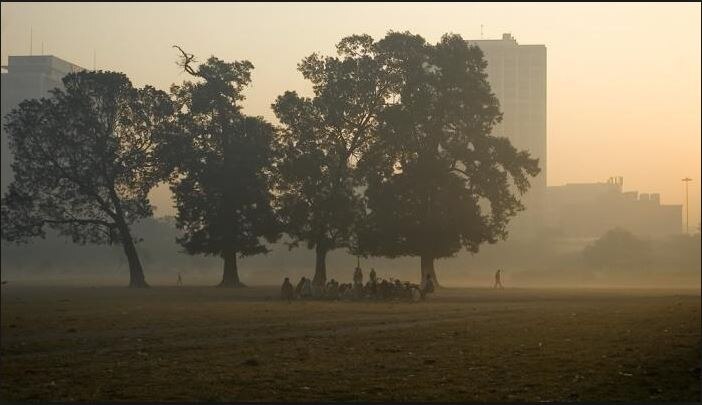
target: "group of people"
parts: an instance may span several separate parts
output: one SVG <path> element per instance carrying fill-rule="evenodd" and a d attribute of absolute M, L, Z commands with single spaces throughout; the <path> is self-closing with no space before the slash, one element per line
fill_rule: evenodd
<path fill-rule="evenodd" d="M 281 299 L 288 301 L 313 299 L 322 300 L 400 300 L 417 301 L 425 299 L 426 295 L 434 292 L 435 286 L 430 275 L 420 285 L 391 278 L 387 280 L 378 278 L 375 270 L 371 269 L 368 282 L 363 285 L 363 274 L 361 268 L 357 267 L 354 272 L 353 283 L 340 283 L 332 278 L 324 285 L 314 283 L 308 278 L 303 276 L 294 288 L 288 277 L 286 277 L 281 288 Z"/>

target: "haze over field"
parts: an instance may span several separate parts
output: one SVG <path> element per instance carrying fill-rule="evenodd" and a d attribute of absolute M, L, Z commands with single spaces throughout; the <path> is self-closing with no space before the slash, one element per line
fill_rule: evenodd
<path fill-rule="evenodd" d="M 295 68 L 299 60 L 314 51 L 332 55 L 336 41 L 349 34 L 366 33 L 379 40 L 388 30 L 411 31 L 434 43 L 446 32 L 458 33 L 467 39 L 480 39 L 482 23 L 484 38 L 498 38 L 509 31 L 520 44 L 546 44 L 548 51 L 548 185 L 603 181 L 613 175 L 624 176 L 624 189 L 661 193 L 662 204 L 681 204 L 685 201 L 681 177 L 690 176 L 690 228 L 700 223 L 700 127 L 700 4 L 610 4 L 604 9 L 601 4 L 185 4 L 130 4 L 2 3 L 2 63 L 7 64 L 7 56 L 29 54 L 30 26 L 33 32 L 33 52 L 52 54 L 87 68 L 92 68 L 94 50 L 97 68 L 125 72 L 138 87 L 148 83 L 165 90 L 187 78 L 175 63 L 178 54 L 171 46 L 178 43 L 203 60 L 213 54 L 224 60 L 250 60 L 255 66 L 252 84 L 245 92 L 244 112 L 276 121 L 269 104 L 287 88 L 310 94 L 310 87 Z M 166 187 L 154 192 L 158 215 L 174 214 Z"/>
<path fill-rule="evenodd" d="M 0 401 L 169 401 L 606 402 L 700 402 L 700 285 L 702 281 L 700 213 L 700 4 L 297 3 L 2 3 L 2 101 L 0 235 Z"/>

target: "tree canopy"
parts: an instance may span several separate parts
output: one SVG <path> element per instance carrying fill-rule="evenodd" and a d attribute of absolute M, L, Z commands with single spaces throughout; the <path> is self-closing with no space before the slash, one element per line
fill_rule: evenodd
<path fill-rule="evenodd" d="M 168 95 L 149 86 L 140 89 L 134 88 L 124 73 L 84 71 L 67 75 L 63 80 L 65 90 L 54 89 L 49 97 L 24 101 L 7 116 L 6 127 L 14 160 L 12 166 L 14 178 L 2 200 L 2 239 L 20 243 L 34 237 L 44 237 L 47 226 L 79 243 L 122 243 L 130 270 L 130 286 L 147 286 L 130 230 L 132 222 L 153 215 L 147 194 L 154 186 L 168 177 L 170 170 L 159 161 L 160 148 L 173 129 L 172 121 L 173 107 Z"/>
<path fill-rule="evenodd" d="M 293 245 L 302 242 L 316 251 L 315 284 L 326 283 L 326 253 L 337 248 L 349 246 L 354 234 L 354 228 L 363 209 L 361 197 L 355 190 L 359 183 L 355 173 L 355 164 L 367 149 L 378 125 L 378 119 L 389 93 L 389 77 L 382 64 L 376 57 L 372 38 L 364 34 L 343 38 L 337 46 L 338 57 L 323 57 L 313 53 L 297 66 L 304 78 L 312 82 L 314 93 L 312 98 L 302 97 L 291 90 L 278 97 L 273 106 L 274 112 L 285 128 L 280 135 L 281 161 L 278 167 L 277 191 L 280 196 L 278 203 L 279 212 L 286 226 L 285 231 L 293 238 Z"/>
<path fill-rule="evenodd" d="M 422 281 L 428 276 L 437 284 L 433 259 L 452 256 L 463 247 L 472 252 L 477 252 L 480 244 L 506 238 L 508 221 L 523 207 L 518 197 L 529 189 L 529 177 L 539 174 L 538 160 L 531 158 L 529 152 L 516 150 L 507 138 L 491 135 L 492 130 L 501 120 L 499 104 L 488 83 L 482 51 L 477 47 L 468 45 L 459 35 L 444 35 L 439 43 L 431 45 L 418 35 L 392 32 L 374 46 L 375 52 L 387 65 L 386 69 L 392 73 L 393 102 L 388 103 L 379 119 L 382 124 L 359 164 L 367 182 L 366 198 L 368 211 L 361 234 L 361 248 L 369 254 L 387 256 L 420 256 Z"/>
<path fill-rule="evenodd" d="M 644 267 L 651 261 L 652 255 L 651 242 L 639 238 L 627 230 L 620 228 L 616 228 L 607 232 L 597 240 L 585 247 L 583 251 L 583 257 L 586 264 L 596 268 L 640 268 Z"/>
<path fill-rule="evenodd" d="M 489 86 L 482 51 L 456 35 L 444 35 L 438 43 L 430 44 L 417 34 L 391 32 L 378 42 L 368 35 L 351 35 L 337 43 L 337 56 L 309 55 L 297 67 L 313 88 L 311 98 L 286 90 L 271 107 L 282 125 L 279 129 L 262 118 L 242 114 L 243 90 L 250 84 L 253 65 L 247 61 L 225 62 L 213 56 L 201 64 L 180 48 L 179 66 L 194 79 L 171 87 L 171 97 L 150 87 L 134 89 L 126 76 L 117 73 L 83 72 L 65 78 L 66 90 L 55 90 L 50 98 L 25 102 L 9 116 L 8 129 L 16 159 L 16 180 L 2 201 L 3 238 L 12 242 L 43 235 L 45 226 L 53 228 L 79 243 L 121 241 L 130 263 L 132 285 L 146 285 L 128 225 L 153 213 L 146 195 L 158 183 L 168 179 L 177 211 L 178 243 L 190 254 L 217 255 L 225 260 L 221 286 L 241 286 L 236 258 L 269 252 L 266 243 L 276 242 L 283 231 L 291 237 L 290 248 L 303 243 L 316 254 L 314 283 L 322 286 L 326 281 L 326 255 L 334 249 L 345 248 L 355 254 L 392 257 L 420 256 L 422 281 L 429 277 L 438 285 L 433 260 L 453 256 L 463 248 L 475 253 L 481 245 L 506 238 L 508 222 L 524 208 L 519 198 L 530 188 L 530 178 L 539 174 L 538 160 L 513 146 L 507 138 L 491 135 L 502 116 L 499 103 Z"/>
<path fill-rule="evenodd" d="M 181 66 L 199 81 L 193 82 L 187 81 L 179 86 L 173 86 L 171 90 L 175 98 L 180 134 L 170 145 L 168 158 L 176 168 L 176 175 L 171 187 L 177 210 L 176 225 L 184 234 L 177 240 L 190 254 L 220 255 L 225 262 L 221 286 L 232 287 L 244 286 L 239 279 L 236 258 L 269 252 L 262 238 L 272 242 L 279 238 L 279 224 L 273 210 L 270 177 L 275 151 L 275 128 L 261 117 L 250 117 L 242 114 L 238 102 L 244 99 L 242 91 L 250 82 L 253 65 L 247 61 L 227 63 L 212 56 L 195 69 L 193 56 L 181 51 L 183 55 Z"/>

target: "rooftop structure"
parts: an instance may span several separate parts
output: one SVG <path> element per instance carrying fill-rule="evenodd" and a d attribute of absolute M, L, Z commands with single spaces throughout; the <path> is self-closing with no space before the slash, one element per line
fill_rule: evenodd
<path fill-rule="evenodd" d="M 573 183 L 547 188 L 547 202 L 546 221 L 549 226 L 562 230 L 565 235 L 583 237 L 597 237 L 614 228 L 622 228 L 643 237 L 661 237 L 681 233 L 682 215 L 682 205 L 660 205 L 660 193 L 640 193 L 636 191 L 623 191 L 623 178 L 617 177 L 601 183 Z"/>
<path fill-rule="evenodd" d="M 36 56 L 8 56 L 8 66 L 2 66 L 1 83 L 1 116 L 4 124 L 4 117 L 21 102 L 25 100 L 44 97 L 48 95 L 50 90 L 63 87 L 62 78 L 69 73 L 83 70 L 81 67 L 54 56 L 48 55 L 40 55 Z M 1 182 L 0 189 L 4 192 L 12 178 L 11 167 L 12 157 L 8 148 L 7 137 L 3 128 L 0 148 L 2 165 L 0 178 Z"/>

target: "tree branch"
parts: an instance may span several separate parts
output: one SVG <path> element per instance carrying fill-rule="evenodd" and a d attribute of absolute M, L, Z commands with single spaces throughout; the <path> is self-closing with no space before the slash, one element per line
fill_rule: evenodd
<path fill-rule="evenodd" d="M 181 47 L 177 45 L 173 45 L 173 48 L 177 48 L 181 52 L 182 56 L 182 62 L 178 63 L 178 66 L 180 66 L 188 73 L 193 76 L 204 77 L 194 70 L 189 63 L 196 62 L 194 54 L 189 54 L 184 51 Z"/>
<path fill-rule="evenodd" d="M 41 222 L 49 224 L 79 224 L 84 225 L 91 224 L 104 226 L 108 228 L 115 228 L 116 224 L 108 222 L 103 220 L 91 219 L 75 219 L 53 220 L 45 219 Z"/>

